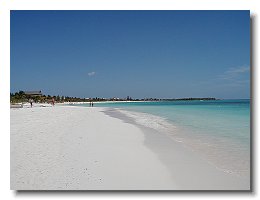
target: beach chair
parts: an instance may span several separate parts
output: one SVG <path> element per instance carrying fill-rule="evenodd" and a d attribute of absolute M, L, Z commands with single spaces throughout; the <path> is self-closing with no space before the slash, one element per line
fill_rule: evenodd
<path fill-rule="evenodd" d="M 12 104 L 11 103 L 10 108 L 23 108 L 23 104 Z"/>

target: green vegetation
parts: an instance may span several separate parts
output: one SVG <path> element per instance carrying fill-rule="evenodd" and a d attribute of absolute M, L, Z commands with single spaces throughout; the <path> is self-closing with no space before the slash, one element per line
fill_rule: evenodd
<path fill-rule="evenodd" d="M 54 99 L 56 103 L 71 102 L 90 102 L 109 101 L 179 101 L 186 100 L 184 101 L 199 100 L 216 100 L 216 98 L 188 98 L 170 99 L 161 99 L 155 98 L 135 99 L 130 98 L 132 97 L 126 96 L 128 97 L 124 99 L 122 98 L 114 98 L 116 97 L 110 98 L 97 98 L 99 97 L 91 98 L 82 98 L 65 96 L 61 96 L 57 95 L 58 96 L 42 95 L 29 95 L 27 94 L 23 91 L 18 91 L 20 92 L 12 93 L 10 95 L 10 102 L 13 103 L 24 103 L 29 101 L 29 99 L 33 99 L 34 102 L 41 103 L 49 103 Z"/>
<path fill-rule="evenodd" d="M 96 101 L 94 102 L 101 101 L 106 101 L 107 99 L 95 97 L 96 98 L 82 98 L 65 96 L 61 96 L 57 95 L 58 96 L 44 95 L 27 95 L 24 91 L 20 91 L 15 93 L 10 93 L 10 102 L 13 103 L 25 103 L 29 101 L 29 99 L 33 99 L 34 102 L 41 103 L 50 103 L 53 98 L 56 103 L 71 102 L 85 102 Z"/>
<path fill-rule="evenodd" d="M 16 94 L 11 93 L 10 96 L 10 102 L 13 103 L 19 103 L 26 102 L 28 101 L 27 97 L 23 91 L 19 91 L 19 92 L 14 93 Z"/>

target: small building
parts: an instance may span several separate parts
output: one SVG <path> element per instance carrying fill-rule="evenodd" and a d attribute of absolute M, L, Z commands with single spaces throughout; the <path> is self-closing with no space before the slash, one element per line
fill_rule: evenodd
<path fill-rule="evenodd" d="M 40 91 L 24 91 L 25 95 L 32 97 L 42 96 L 42 92 Z"/>

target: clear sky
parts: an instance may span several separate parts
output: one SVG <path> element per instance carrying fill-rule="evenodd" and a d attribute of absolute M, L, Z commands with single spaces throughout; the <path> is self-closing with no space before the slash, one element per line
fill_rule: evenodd
<path fill-rule="evenodd" d="M 129 95 L 133 98 L 155 97 L 160 98 L 205 97 L 228 98 L 250 98 L 250 11 L 11 11 L 11 92 L 22 90 L 42 90 L 44 94 L 84 97 L 125 97 Z"/>

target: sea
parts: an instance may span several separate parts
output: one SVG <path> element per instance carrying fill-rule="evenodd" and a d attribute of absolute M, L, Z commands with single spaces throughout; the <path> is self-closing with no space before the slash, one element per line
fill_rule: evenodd
<path fill-rule="evenodd" d="M 129 102 L 114 102 L 94 103 L 94 107 L 104 107 L 116 110 L 133 119 L 137 124 L 154 129 L 181 144 L 200 155 L 208 162 L 224 172 L 233 174 L 237 176 L 250 176 L 251 140 L 250 123 L 250 99 L 231 99 L 227 100 L 215 100 L 163 101 Z M 79 104 L 76 106 L 89 106 L 89 104 Z"/>

